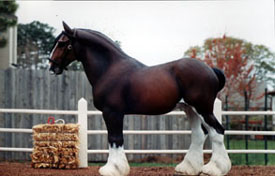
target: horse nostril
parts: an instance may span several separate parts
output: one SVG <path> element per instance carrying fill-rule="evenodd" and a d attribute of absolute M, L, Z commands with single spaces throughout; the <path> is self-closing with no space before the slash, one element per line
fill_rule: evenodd
<path fill-rule="evenodd" d="M 54 75 L 56 73 L 52 70 L 49 70 L 51 75 Z"/>
<path fill-rule="evenodd" d="M 51 66 L 49 69 L 49 71 L 51 75 L 55 74 L 53 67 Z"/>

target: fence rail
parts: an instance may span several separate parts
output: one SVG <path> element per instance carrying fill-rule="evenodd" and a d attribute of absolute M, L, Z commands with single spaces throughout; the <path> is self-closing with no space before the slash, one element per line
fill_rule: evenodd
<path fill-rule="evenodd" d="M 77 115 L 78 113 L 78 111 L 68 110 L 46 110 L 30 109 L 0 109 L 0 113 L 12 113 L 29 114 L 43 114 L 50 115 L 48 114 L 64 115 Z"/>
<path fill-rule="evenodd" d="M 275 115 L 275 111 L 222 111 L 222 115 Z"/>
<path fill-rule="evenodd" d="M 134 134 L 141 135 L 168 135 L 183 134 L 181 135 L 191 134 L 191 131 L 189 130 L 138 130 L 140 131 L 132 130 L 125 130 L 124 129 L 123 134 L 128 135 L 136 135 Z M 275 131 L 255 131 L 235 130 L 225 130 L 225 135 L 260 135 L 271 136 L 275 135 Z M 12 128 L 0 128 L 0 132 L 19 133 L 32 133 L 32 129 L 28 129 Z M 101 134 L 102 135 L 107 135 L 107 130 L 88 130 L 87 133 L 89 135 Z"/>
<path fill-rule="evenodd" d="M 181 154 L 186 153 L 189 151 L 187 150 L 124 150 L 126 154 L 172 154 L 170 153 L 177 154 Z M 259 154 L 264 154 L 262 153 L 271 154 L 275 154 L 275 150 L 227 150 L 228 153 L 237 154 Z M 14 148 L 4 147 L 0 147 L 0 151 L 19 152 L 31 152 L 34 150 L 31 148 Z M 87 153 L 90 154 L 108 154 L 109 150 L 103 150 L 97 149 L 95 150 L 87 150 Z M 203 150 L 204 153 L 212 153 L 212 150 Z"/>
<path fill-rule="evenodd" d="M 76 115 L 78 119 L 78 123 L 80 124 L 80 144 L 82 149 L 82 153 L 80 153 L 80 160 L 81 162 L 80 167 L 87 167 L 87 154 L 103 154 L 108 153 L 108 150 L 87 150 L 87 135 L 100 134 L 107 134 L 107 130 L 87 130 L 87 119 L 88 115 L 99 115 L 103 114 L 99 111 L 87 111 L 87 101 L 83 98 L 78 101 L 78 110 L 74 111 L 70 110 L 47 110 L 25 109 L 0 109 L 0 113 L 13 113 L 36 114 L 48 114 L 71 115 Z M 220 122 L 223 115 L 275 115 L 275 111 L 222 111 L 221 107 L 221 103 L 218 99 L 215 103 L 214 113 Z M 191 134 L 191 130 L 141 130 L 137 131 L 133 130 L 125 130 L 123 134 L 131 135 L 135 134 L 144 135 L 155 134 L 153 135 L 164 134 Z M 170 154 L 185 153 L 189 150 L 125 150 L 125 153 L 130 154 Z M 275 131 L 238 131 L 228 130 L 224 132 L 227 135 L 275 135 Z M 228 153 L 256 153 L 275 154 L 275 150 L 227 150 Z M 0 132 L 17 133 L 32 133 L 32 129 L 8 128 L 0 128 Z M 0 151 L 23 152 L 32 152 L 32 148 L 20 148 L 0 147 Z M 175 111 L 165 114 L 166 115 L 181 116 L 186 114 L 180 111 Z M 205 153 L 211 153 L 212 150 L 204 150 Z"/>

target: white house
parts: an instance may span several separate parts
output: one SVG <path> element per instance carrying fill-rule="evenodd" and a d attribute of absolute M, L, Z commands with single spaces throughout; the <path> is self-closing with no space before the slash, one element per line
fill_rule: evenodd
<path fill-rule="evenodd" d="M 13 26 L 13 27 L 8 28 L 6 32 L 4 32 L 4 35 L 7 40 L 7 43 L 5 47 L 4 48 L 0 48 L 0 69 L 6 69 L 12 66 L 12 64 L 17 64 L 17 26 Z"/>

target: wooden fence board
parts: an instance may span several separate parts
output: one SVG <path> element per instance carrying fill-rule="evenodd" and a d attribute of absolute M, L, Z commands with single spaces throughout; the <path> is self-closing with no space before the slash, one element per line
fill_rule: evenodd
<path fill-rule="evenodd" d="M 5 72 L 4 70 L 0 70 L 0 107 L 5 107 L 5 96 L 2 95 L 5 95 Z M 0 128 L 4 128 L 5 126 L 5 121 L 4 114 L 1 114 L 0 112 Z M 4 146 L 5 140 L 5 135 L 4 133 L 0 133 L 0 146 Z M 3 159 L 5 154 L 2 152 L 0 152 L 0 160 Z"/>

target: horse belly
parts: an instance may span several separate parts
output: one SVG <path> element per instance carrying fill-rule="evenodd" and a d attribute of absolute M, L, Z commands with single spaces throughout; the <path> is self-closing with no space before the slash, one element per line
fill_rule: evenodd
<path fill-rule="evenodd" d="M 133 90 L 132 95 L 134 98 L 134 102 L 133 113 L 138 114 L 144 114 L 153 115 L 166 113 L 172 110 L 180 99 L 180 95 L 179 92 L 178 87 L 175 80 L 164 78 L 157 77 L 159 78 L 151 79 L 145 79 L 141 82 L 138 83 L 140 84 L 135 84 Z"/>

